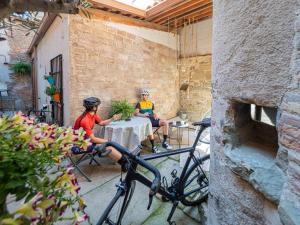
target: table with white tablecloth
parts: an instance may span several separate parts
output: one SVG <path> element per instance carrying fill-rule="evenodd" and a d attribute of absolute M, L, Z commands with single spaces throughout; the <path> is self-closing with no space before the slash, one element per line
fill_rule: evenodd
<path fill-rule="evenodd" d="M 129 121 L 117 121 L 113 122 L 105 127 L 104 136 L 105 139 L 116 142 L 132 151 L 136 149 L 138 145 L 140 145 L 141 141 L 146 140 L 149 135 L 153 133 L 152 128 L 151 122 L 148 118 L 138 117 L 134 117 Z"/>

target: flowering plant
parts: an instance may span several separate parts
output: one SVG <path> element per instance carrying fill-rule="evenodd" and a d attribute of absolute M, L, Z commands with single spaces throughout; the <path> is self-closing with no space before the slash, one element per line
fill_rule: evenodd
<path fill-rule="evenodd" d="M 84 211 L 85 205 L 84 201 L 79 195 L 80 188 L 70 166 L 66 164 L 64 159 L 70 152 L 71 147 L 75 144 L 86 150 L 89 141 L 84 139 L 84 131 L 73 131 L 72 129 L 59 127 L 55 125 L 41 124 L 35 124 L 29 119 L 19 114 L 10 118 L 6 117 L 0 118 L 0 225 L 7 225 L 32 224 L 52 224 L 57 221 L 68 219 L 73 220 L 72 224 L 76 224 L 88 218 Z M 8 210 L 8 199 L 15 198 L 15 201 L 21 201 L 21 206 L 14 210 Z M 72 216 L 68 218 L 64 218 L 64 213 L 67 208 L 72 212 Z"/>

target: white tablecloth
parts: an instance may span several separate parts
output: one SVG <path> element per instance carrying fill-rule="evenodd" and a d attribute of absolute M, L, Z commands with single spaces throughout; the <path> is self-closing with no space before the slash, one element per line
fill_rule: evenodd
<path fill-rule="evenodd" d="M 105 127 L 104 136 L 104 138 L 110 141 L 114 141 L 118 143 L 132 151 L 136 149 L 139 144 L 144 140 L 147 139 L 148 136 L 153 133 L 152 128 L 151 121 L 147 118 L 138 117 L 134 117 L 129 121 L 119 121 L 113 122 Z"/>

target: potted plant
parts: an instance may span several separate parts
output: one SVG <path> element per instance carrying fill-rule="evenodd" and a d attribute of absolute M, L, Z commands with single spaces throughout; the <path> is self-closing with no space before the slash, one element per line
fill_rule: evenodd
<path fill-rule="evenodd" d="M 124 120 L 129 121 L 135 111 L 134 107 L 126 100 L 120 100 L 118 101 L 112 101 L 112 107 L 111 116 L 121 113 L 122 114 L 122 118 L 120 119 Z"/>
<path fill-rule="evenodd" d="M 54 83 L 54 77 L 51 75 L 46 75 L 45 74 L 44 79 L 47 80 L 50 85 L 54 85 L 55 81 Z"/>
<path fill-rule="evenodd" d="M 53 85 L 52 85 L 46 88 L 46 94 L 51 97 L 51 99 L 55 102 L 60 102 L 60 93 L 58 89 Z"/>
<path fill-rule="evenodd" d="M 12 65 L 11 68 L 12 69 L 14 73 L 21 75 L 30 74 L 31 70 L 31 65 L 25 62 L 20 62 L 22 61 L 18 62 Z"/>
<path fill-rule="evenodd" d="M 63 162 L 71 152 L 71 147 L 75 144 L 86 150 L 88 143 L 84 138 L 85 133 L 81 131 L 76 132 L 69 128 L 65 128 L 54 125 L 49 125 L 45 123 L 39 124 L 34 124 L 34 122 L 20 113 L 12 117 L 0 117 L 0 134 L 1 138 L 0 145 L 0 169 L 1 173 L 0 180 L 1 185 L 0 206 L 0 225 L 6 225 L 37 224 L 45 224 L 50 225 L 63 220 L 71 220 L 68 224 L 77 224 L 87 217 L 84 210 L 84 201 L 79 194 L 79 186 L 75 176 L 72 172 L 70 167 Z M 15 207 L 8 207 L 12 195 L 15 198 Z M 65 210 L 69 212 L 68 215 L 64 215 Z"/>

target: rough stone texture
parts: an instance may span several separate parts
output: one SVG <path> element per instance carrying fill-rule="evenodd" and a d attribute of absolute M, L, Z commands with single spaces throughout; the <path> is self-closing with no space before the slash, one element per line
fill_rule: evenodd
<path fill-rule="evenodd" d="M 300 95 L 300 88 L 299 84 L 300 78 L 300 60 L 299 62 L 300 54 L 300 12 L 298 11 L 295 23 L 294 49 L 291 64 L 291 70 L 293 74 L 293 78 L 290 87 L 291 91 L 287 92 L 284 96 L 281 106 L 282 112 L 278 125 L 279 139 L 280 145 L 284 147 L 288 152 L 287 180 L 284 186 L 279 206 L 279 214 L 283 223 L 286 225 L 296 225 L 300 224 L 300 155 L 299 151 L 300 149 L 300 107 L 299 103 Z"/>
<path fill-rule="evenodd" d="M 236 149 L 229 149 L 228 146 L 225 147 L 226 161 L 227 166 L 236 174 L 245 180 L 252 184 L 253 187 L 264 195 L 268 199 L 278 205 L 280 198 L 285 180 L 285 174 L 279 167 L 275 165 L 274 160 L 274 156 L 268 152 L 269 151 L 263 148 L 266 146 L 252 145 L 242 146 Z"/>
<path fill-rule="evenodd" d="M 214 50 L 213 81 L 214 96 L 220 96 L 254 103 L 265 106 L 278 106 L 284 93 L 292 78 L 289 66 L 291 59 L 293 47 L 294 26 L 295 10 L 299 4 L 297 0 L 279 1 L 281 0 L 269 1 L 256 0 L 246 1 L 240 1 L 218 0 L 214 2 L 214 35 L 213 46 Z"/>
<path fill-rule="evenodd" d="M 180 91 L 180 106 L 181 110 L 187 112 L 188 119 L 192 121 L 199 121 L 205 114 L 211 110 L 211 55 L 207 55 L 205 56 L 200 56 L 184 58 L 180 59 L 179 73 L 180 79 L 180 87 L 183 87 L 184 85 L 188 85 L 188 89 Z"/>
<path fill-rule="evenodd" d="M 274 0 L 264 1 L 260 0 L 242 1 L 214 0 L 213 82 L 212 132 L 211 145 L 210 191 L 208 220 L 210 225 L 229 224 L 262 224 L 278 224 L 291 225 L 300 224 L 299 216 L 300 208 L 300 153 L 299 131 L 300 127 L 299 87 L 300 75 L 300 47 L 300 19 L 296 19 L 299 1 L 293 0 L 284 1 Z M 272 148 L 274 156 L 270 158 L 271 167 L 257 169 L 247 164 L 247 160 L 242 158 L 232 166 L 231 161 L 224 154 L 225 148 L 235 148 L 244 143 L 247 135 L 261 130 L 255 130 L 245 115 L 248 113 L 246 107 L 239 108 L 239 103 L 254 104 L 261 106 L 278 107 L 277 122 L 278 142 L 279 150 Z M 259 136 L 253 139 L 257 144 L 268 145 Z M 230 152 L 232 159 L 237 157 L 238 151 Z M 249 177 L 248 181 L 243 181 L 238 177 L 242 176 Z M 265 148 L 261 148 L 262 152 L 260 156 L 264 155 Z M 253 156 L 250 161 L 256 160 Z M 276 136 L 271 139 L 276 140 Z"/>
<path fill-rule="evenodd" d="M 32 108 L 32 80 L 30 74 L 26 75 L 20 75 L 11 73 L 10 77 L 10 81 L 8 82 L 7 87 L 9 91 L 9 96 L 15 99 L 16 110 L 26 111 Z M 13 29 L 13 36 L 8 38 L 9 47 L 10 63 L 12 64 L 19 61 L 24 61 L 30 64 L 30 59 L 27 53 L 28 48 L 32 39 L 34 32 L 32 32 L 26 36 L 24 35 L 29 31 L 24 31 L 17 29 Z"/>
<path fill-rule="evenodd" d="M 282 146 L 281 145 L 278 149 L 278 151 L 276 157 L 276 165 L 281 168 L 285 173 L 288 167 L 288 149 L 287 149 Z"/>
<path fill-rule="evenodd" d="M 103 103 L 101 108 L 100 115 L 104 118 L 108 115 L 110 108 L 111 100 L 126 99 L 133 104 L 137 102 L 139 97 L 138 93 L 140 88 L 148 88 L 151 92 L 151 97 L 155 103 L 157 109 L 160 116 L 166 118 L 174 117 L 178 111 L 179 107 L 179 78 L 176 63 L 176 51 L 172 49 L 156 43 L 106 25 L 104 21 L 94 19 L 90 20 L 77 16 L 72 16 L 70 19 L 70 54 L 71 63 L 70 84 L 71 95 L 70 100 L 71 121 L 82 112 L 82 99 L 88 96 L 92 95 L 100 97 Z"/>

